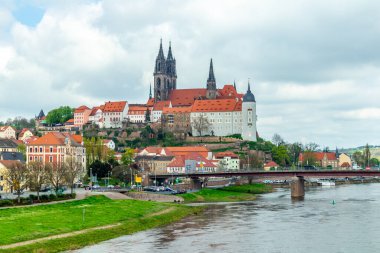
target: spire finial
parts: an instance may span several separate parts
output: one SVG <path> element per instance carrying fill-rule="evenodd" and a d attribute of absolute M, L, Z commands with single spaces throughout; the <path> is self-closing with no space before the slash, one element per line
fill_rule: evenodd
<path fill-rule="evenodd" d="M 213 62 L 212 57 L 210 61 L 209 75 L 208 82 L 215 82 L 215 78 L 213 68 Z"/>

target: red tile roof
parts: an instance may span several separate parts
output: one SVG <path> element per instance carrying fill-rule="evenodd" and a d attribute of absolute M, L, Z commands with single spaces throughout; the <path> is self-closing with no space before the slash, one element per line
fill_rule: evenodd
<path fill-rule="evenodd" d="M 32 132 L 27 128 L 23 128 L 19 135 L 19 138 L 23 137 L 26 132 L 28 131 Z"/>
<path fill-rule="evenodd" d="M 128 114 L 135 115 L 144 115 L 147 109 L 147 107 L 141 106 L 131 106 L 133 105 L 129 106 L 128 110 Z"/>
<path fill-rule="evenodd" d="M 239 156 L 233 152 L 229 151 L 225 151 L 227 152 L 220 152 L 215 154 L 215 158 L 220 159 L 225 157 L 238 158 L 239 158 Z"/>
<path fill-rule="evenodd" d="M 126 101 L 120 101 L 116 102 L 107 102 L 105 103 L 103 111 L 106 112 L 123 112 L 127 103 Z"/>
<path fill-rule="evenodd" d="M 154 98 L 150 98 L 149 100 L 148 98 L 147 105 L 149 107 L 153 107 L 155 101 Z"/>
<path fill-rule="evenodd" d="M 172 106 L 174 107 L 181 106 L 191 106 L 193 103 L 195 99 L 206 97 L 206 92 L 208 91 L 204 88 L 199 88 L 201 89 L 178 89 L 172 90 L 169 96 L 169 100 L 172 102 Z"/>
<path fill-rule="evenodd" d="M 0 132 L 4 132 L 5 131 L 9 128 L 11 128 L 15 131 L 16 131 L 15 128 L 14 128 L 11 126 L 0 126 Z"/>
<path fill-rule="evenodd" d="M 319 161 L 323 160 L 323 159 L 326 153 L 326 155 L 328 160 L 337 160 L 336 155 L 335 153 L 331 152 L 312 152 L 312 154 L 317 161 Z M 299 157 L 299 161 L 303 162 L 303 153 L 300 153 Z"/>
<path fill-rule="evenodd" d="M 170 108 L 166 107 L 164 109 L 163 107 L 163 112 L 162 112 L 163 114 L 180 113 L 190 113 L 191 111 L 191 107 L 174 107 Z"/>
<path fill-rule="evenodd" d="M 65 145 L 65 140 L 66 138 L 70 138 L 74 143 L 75 144 L 81 144 L 82 140 L 82 136 L 78 135 L 72 135 L 68 133 L 54 132 L 50 132 L 35 140 L 30 142 L 28 145 Z"/>
<path fill-rule="evenodd" d="M 94 116 L 96 113 L 100 108 L 101 107 L 93 107 L 91 112 L 89 116 Z"/>
<path fill-rule="evenodd" d="M 263 166 L 266 167 L 278 167 L 280 166 L 276 163 L 277 162 L 271 161 L 267 163 Z"/>
<path fill-rule="evenodd" d="M 86 110 L 90 110 L 91 109 L 84 105 L 81 106 L 75 109 L 74 113 L 82 113 Z"/>
<path fill-rule="evenodd" d="M 161 111 L 164 109 L 162 108 L 169 107 L 170 107 L 171 102 L 169 101 L 159 101 L 155 103 L 153 107 L 153 110 L 156 111 Z"/>
<path fill-rule="evenodd" d="M 217 99 L 213 100 L 196 100 L 193 105 L 192 108 L 192 112 L 226 112 L 241 111 L 242 102 L 241 100 L 233 99 Z"/>

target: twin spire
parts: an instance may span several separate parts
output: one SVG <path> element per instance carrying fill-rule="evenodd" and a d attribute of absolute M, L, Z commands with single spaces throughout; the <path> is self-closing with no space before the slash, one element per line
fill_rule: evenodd
<path fill-rule="evenodd" d="M 159 52 L 157 57 L 158 59 L 162 59 L 165 60 L 165 56 L 163 51 L 162 40 L 161 38 L 160 41 L 160 45 Z M 171 45 L 171 41 L 169 41 L 169 47 L 168 54 L 166 59 L 169 60 L 175 60 L 172 53 Z"/>

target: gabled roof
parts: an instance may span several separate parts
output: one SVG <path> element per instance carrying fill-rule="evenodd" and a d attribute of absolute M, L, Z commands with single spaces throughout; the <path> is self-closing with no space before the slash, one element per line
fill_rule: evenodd
<path fill-rule="evenodd" d="M 148 107 L 153 107 L 155 100 L 154 98 L 150 98 L 150 100 L 149 98 L 146 104 Z"/>
<path fill-rule="evenodd" d="M 22 153 L 20 152 L 0 152 L 0 160 L 5 160 L 24 161 L 24 157 Z"/>
<path fill-rule="evenodd" d="M 263 166 L 266 167 L 278 167 L 280 166 L 276 163 L 277 162 L 271 161 L 267 163 Z"/>
<path fill-rule="evenodd" d="M 227 84 L 223 86 L 223 88 L 218 90 L 219 97 L 218 95 L 217 97 L 218 99 L 239 98 L 240 100 L 243 96 L 243 94 L 238 93 L 234 87 L 234 86 L 230 84 Z"/>
<path fill-rule="evenodd" d="M 159 101 L 155 103 L 153 107 L 153 110 L 156 111 L 162 111 L 163 109 L 163 108 L 167 107 L 171 107 L 171 101 Z"/>
<path fill-rule="evenodd" d="M 241 100 L 235 99 L 216 99 L 214 100 L 196 100 L 193 105 L 192 108 L 192 112 L 226 112 L 241 111 L 241 107 L 242 103 Z"/>
<path fill-rule="evenodd" d="M 326 155 L 328 161 L 329 160 L 337 160 L 336 155 L 335 153 L 329 152 L 312 152 L 312 154 L 317 161 L 319 161 L 323 160 L 325 155 Z M 300 153 L 299 157 L 299 161 L 303 162 L 303 153 Z"/>
<path fill-rule="evenodd" d="M 204 88 L 201 88 L 197 89 L 176 89 L 171 91 L 169 95 L 169 99 L 171 102 L 173 107 L 182 106 L 190 106 L 195 102 L 193 101 L 197 99 L 206 97 L 207 90 Z"/>
<path fill-rule="evenodd" d="M 84 105 L 81 106 L 75 109 L 74 113 L 82 113 L 86 110 L 90 110 L 91 109 Z"/>
<path fill-rule="evenodd" d="M 33 136 L 32 130 L 31 132 L 28 128 L 23 128 L 19 135 L 19 138 L 23 137 L 26 132 L 28 131 L 32 133 Z"/>
<path fill-rule="evenodd" d="M 14 128 L 11 126 L 0 126 L 0 132 L 4 132 L 5 131 L 9 128 L 14 129 L 12 130 L 16 131 L 15 128 Z"/>
<path fill-rule="evenodd" d="M 74 124 L 74 119 L 70 119 L 66 121 L 65 124 L 66 125 Z"/>
<path fill-rule="evenodd" d="M 105 103 L 103 111 L 106 112 L 123 112 L 127 103 L 127 101 L 110 102 L 110 101 Z"/>
<path fill-rule="evenodd" d="M 18 144 L 12 140 L 10 139 L 0 139 L 0 148 L 17 148 Z"/>
<path fill-rule="evenodd" d="M 233 152 L 229 151 L 225 151 L 227 152 L 220 152 L 215 154 L 215 158 L 220 159 L 225 157 L 238 158 L 239 158 L 239 156 Z"/>
<path fill-rule="evenodd" d="M 80 146 L 80 145 L 82 141 L 82 136 L 78 135 L 72 135 L 68 133 L 54 132 L 50 132 L 35 140 L 30 142 L 28 145 L 61 145 L 59 146 L 65 145 L 65 140 L 67 139 L 71 140 L 71 145 L 74 146 Z"/>

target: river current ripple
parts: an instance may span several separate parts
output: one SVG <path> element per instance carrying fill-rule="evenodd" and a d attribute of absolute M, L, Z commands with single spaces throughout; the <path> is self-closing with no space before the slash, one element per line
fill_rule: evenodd
<path fill-rule="evenodd" d="M 301 201 L 291 201 L 289 189 L 280 189 L 276 192 L 262 195 L 255 202 L 213 204 L 201 215 L 186 218 L 178 222 L 168 226 L 117 238 L 75 251 L 76 253 L 113 252 L 159 252 L 172 253 L 203 252 L 207 253 L 220 252 L 255 252 L 262 253 L 305 252 L 312 253 L 316 252 L 341 253 L 380 252 L 380 184 L 363 184 L 361 185 L 346 185 L 328 188 L 322 187 L 307 189 L 305 199 Z"/>

